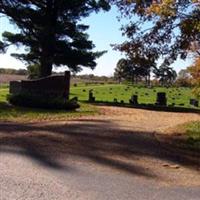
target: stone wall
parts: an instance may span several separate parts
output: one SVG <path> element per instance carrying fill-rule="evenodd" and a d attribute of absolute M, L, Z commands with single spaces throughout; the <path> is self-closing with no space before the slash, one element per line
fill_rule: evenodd
<path fill-rule="evenodd" d="M 45 95 L 57 97 L 64 97 L 67 99 L 69 98 L 70 82 L 70 72 L 66 70 L 65 75 L 54 75 L 39 79 L 31 80 L 11 81 L 10 84 L 10 94 L 25 94 L 42 95 L 46 96 Z"/>

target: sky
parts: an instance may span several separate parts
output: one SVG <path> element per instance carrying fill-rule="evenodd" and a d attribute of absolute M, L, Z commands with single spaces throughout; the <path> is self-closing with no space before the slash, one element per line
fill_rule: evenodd
<path fill-rule="evenodd" d="M 117 63 L 119 59 L 125 56 L 119 52 L 113 50 L 110 44 L 119 44 L 126 40 L 122 35 L 120 29 L 121 26 L 124 21 L 119 22 L 117 19 L 118 14 L 117 8 L 113 7 L 109 12 L 101 12 L 97 14 L 93 14 L 89 17 L 83 20 L 83 24 L 87 24 L 91 27 L 86 31 L 89 35 L 89 39 L 92 40 L 95 45 L 96 46 L 94 50 L 99 51 L 105 50 L 108 52 L 97 60 L 97 65 L 94 71 L 85 67 L 81 74 L 90 74 L 101 75 L 112 76 Z M 0 54 L 0 68 L 13 68 L 17 69 L 21 68 L 25 68 L 24 63 L 10 56 L 10 53 L 18 52 L 22 49 L 14 47 L 10 47 L 6 54 Z M 0 16 L 0 41 L 1 39 L 1 34 L 5 31 L 17 32 L 17 28 L 10 24 L 8 20 L 5 17 L 1 18 Z M 172 66 L 177 72 L 187 67 L 192 64 L 192 59 L 188 59 L 185 61 L 178 59 Z M 65 69 L 60 69 L 63 70 Z"/>

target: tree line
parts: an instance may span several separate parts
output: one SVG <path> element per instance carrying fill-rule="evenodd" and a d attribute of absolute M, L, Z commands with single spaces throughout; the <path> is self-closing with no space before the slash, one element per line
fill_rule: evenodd
<path fill-rule="evenodd" d="M 4 74 L 17 75 L 28 75 L 28 71 L 25 69 L 18 69 L 4 68 L 0 68 L 0 74 Z"/>
<path fill-rule="evenodd" d="M 122 82 L 122 80 L 126 80 L 132 83 L 133 84 L 137 84 L 142 81 L 145 82 L 146 86 L 150 86 L 151 84 L 151 76 L 154 76 L 154 78 L 158 79 L 160 84 L 163 86 L 167 86 L 172 85 L 175 81 L 177 77 L 177 73 L 176 72 L 173 68 L 169 67 L 162 67 L 158 68 L 155 66 L 146 66 L 142 63 L 139 65 L 137 65 L 130 60 L 122 58 L 122 59 L 119 60 L 115 69 L 114 76 L 119 82 Z"/>
<path fill-rule="evenodd" d="M 146 86 L 156 85 L 165 86 L 189 87 L 191 87 L 195 85 L 193 81 L 197 79 L 193 76 L 198 74 L 194 71 L 197 67 L 191 66 L 186 69 L 182 69 L 177 73 L 173 68 L 169 67 L 160 68 L 154 67 L 144 68 L 146 67 L 137 67 L 129 60 L 123 58 L 118 61 L 118 62 L 115 69 L 114 75 L 114 79 L 116 80 L 120 83 L 126 81 L 131 82 L 129 83 L 136 84 L 145 83 Z"/>

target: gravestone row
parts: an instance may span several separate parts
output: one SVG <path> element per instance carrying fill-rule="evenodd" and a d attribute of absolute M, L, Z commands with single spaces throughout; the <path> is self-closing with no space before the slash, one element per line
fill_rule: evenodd
<path fill-rule="evenodd" d="M 155 105 L 162 106 L 167 106 L 167 100 L 166 93 L 164 92 L 158 92 L 157 95 L 156 101 Z M 137 105 L 139 104 L 138 101 L 138 95 L 132 95 L 130 101 L 129 99 L 129 103 L 133 105 Z M 190 105 L 197 107 L 199 106 L 199 104 L 198 100 L 194 99 L 190 99 Z M 95 98 L 93 94 L 93 90 L 90 90 L 89 93 L 89 102 L 95 102 Z M 114 98 L 114 103 L 118 103 L 118 102 L 117 98 Z M 184 105 L 183 103 L 181 103 L 177 105 L 181 106 L 185 106 Z M 175 103 L 173 103 L 169 106 L 175 106 Z M 124 103 L 124 101 L 122 100 L 119 102 Z M 148 96 L 148 93 L 144 94 L 147 96 Z M 177 98 L 171 98 L 174 100 Z M 138 94 L 137 91 L 136 94 Z"/>

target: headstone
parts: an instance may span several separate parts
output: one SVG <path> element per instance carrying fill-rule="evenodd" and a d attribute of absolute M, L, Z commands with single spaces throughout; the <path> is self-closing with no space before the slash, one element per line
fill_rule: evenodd
<path fill-rule="evenodd" d="M 129 100 L 130 104 L 137 105 L 138 105 L 138 96 L 136 95 L 132 95 L 131 99 Z"/>
<path fill-rule="evenodd" d="M 194 106 L 197 107 L 199 106 L 199 104 L 198 100 L 195 100 L 194 102 Z"/>
<path fill-rule="evenodd" d="M 195 99 L 190 99 L 190 105 L 192 105 L 196 107 L 200 106 L 199 105 L 199 101 Z"/>
<path fill-rule="evenodd" d="M 95 102 L 95 97 L 93 95 L 93 91 L 91 90 L 89 90 L 89 102 Z"/>
<path fill-rule="evenodd" d="M 167 105 L 167 101 L 166 94 L 165 92 L 158 92 L 157 95 L 156 105 L 162 106 L 166 106 Z"/>

